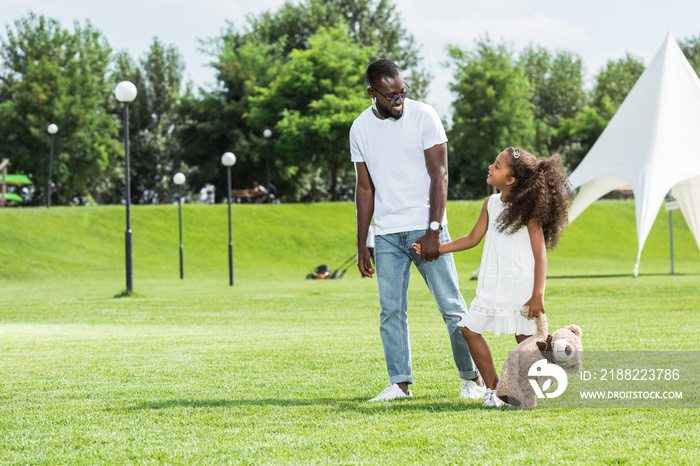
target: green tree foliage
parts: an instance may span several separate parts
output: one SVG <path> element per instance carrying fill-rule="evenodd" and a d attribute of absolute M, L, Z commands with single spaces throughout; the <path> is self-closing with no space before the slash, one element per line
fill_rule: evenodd
<path fill-rule="evenodd" d="M 215 57 L 212 65 L 216 70 L 220 87 L 212 91 L 201 91 L 201 97 L 184 99 L 179 110 L 182 120 L 177 132 L 183 147 L 183 157 L 192 166 L 198 167 L 192 178 L 192 186 L 201 187 L 208 183 L 214 183 L 220 196 L 224 194 L 226 181 L 218 158 L 224 151 L 233 151 L 238 159 L 233 169 L 233 187 L 250 187 L 253 181 L 265 180 L 266 142 L 262 135 L 262 121 L 272 129 L 282 117 L 278 111 L 277 119 L 257 118 L 255 125 L 242 117 L 247 113 L 266 113 L 262 110 L 254 111 L 251 98 L 253 88 L 263 89 L 279 78 L 280 69 L 294 50 L 305 51 L 311 47 L 310 39 L 323 27 L 346 23 L 346 33 L 351 43 L 373 48 L 375 55 L 367 57 L 362 70 L 348 82 L 334 81 L 339 85 L 350 87 L 363 76 L 366 65 L 374 58 L 381 56 L 394 59 L 404 70 L 417 98 L 427 86 L 428 74 L 418 68 L 419 60 L 418 49 L 412 36 L 403 29 L 395 4 L 389 0 L 304 0 L 300 2 L 287 2 L 276 11 L 248 17 L 245 30 L 238 31 L 231 23 L 222 36 L 209 43 Z M 276 129 L 270 142 L 272 149 L 271 181 L 275 184 L 284 184 L 294 179 L 294 186 L 278 186 L 282 200 L 295 200 L 303 198 L 320 198 L 333 181 L 320 179 L 317 167 L 309 167 L 307 153 L 303 159 L 290 161 L 284 148 L 292 146 L 290 142 L 280 139 L 283 133 Z M 318 105 L 330 105 L 337 109 L 346 108 L 346 103 L 336 101 Z M 307 95 L 307 101 L 319 100 L 321 95 Z M 329 159 L 318 152 L 311 152 L 324 159 Z M 358 94 L 363 97 L 367 94 L 363 88 Z M 289 110 L 301 110 L 300 105 Z M 348 114 L 338 118 L 348 120 Z M 347 133 L 342 139 L 347 142 Z"/>
<path fill-rule="evenodd" d="M 260 130 L 253 129 L 242 116 L 251 109 L 249 100 L 255 87 L 267 85 L 280 65 L 280 43 L 263 43 L 244 38 L 233 30 L 229 24 L 229 31 L 222 36 L 218 60 L 211 64 L 216 70 L 221 87 L 212 91 L 200 90 L 201 97 L 185 96 L 179 108 L 180 123 L 177 130 L 182 150 L 182 160 L 196 169 L 190 179 L 190 186 L 199 189 L 210 183 L 214 184 L 219 198 L 225 197 L 227 180 L 219 158 L 223 153 L 229 151 L 237 155 L 237 161 L 233 168 L 233 187 L 246 188 L 252 186 L 253 181 L 261 181 L 265 175 L 265 141 Z M 278 176 L 275 172 L 271 182 L 276 182 Z"/>
<path fill-rule="evenodd" d="M 695 71 L 700 75 L 700 35 L 695 35 L 697 36 L 692 36 L 683 40 L 678 44 L 684 54 Z"/>
<path fill-rule="evenodd" d="M 478 42 L 474 51 L 466 51 L 453 46 L 449 46 L 449 54 L 456 67 L 454 82 L 450 87 L 455 96 L 452 128 L 449 132 L 450 148 L 449 154 L 450 198 L 476 198 L 487 194 L 488 190 L 485 182 L 487 167 L 505 147 L 514 146 L 531 147 L 535 140 L 535 129 L 531 99 L 532 89 L 523 65 L 514 60 L 512 52 L 503 45 L 494 45 L 487 39 Z"/>
<path fill-rule="evenodd" d="M 584 108 L 587 100 L 587 95 L 583 87 L 583 67 L 581 58 L 577 55 L 567 51 L 559 51 L 554 54 L 542 47 L 528 47 L 520 54 L 520 60 L 533 89 L 531 100 L 536 124 L 536 139 L 531 149 L 533 153 L 544 156 L 559 152 L 566 158 L 567 153 L 572 142 L 569 134 L 561 129 L 562 119 L 573 118 Z"/>
<path fill-rule="evenodd" d="M 279 9 L 248 17 L 242 29 L 230 26 L 209 44 L 218 84 L 213 90 L 200 89 L 197 96 L 181 85 L 184 65 L 178 52 L 154 39 L 148 53 L 137 62 L 124 53 L 113 55 L 107 41 L 88 23 L 66 30 L 56 21 L 32 14 L 7 26 L 7 39 L 0 42 L 0 156 L 11 158 L 11 172 L 27 174 L 35 183 L 28 202 L 38 206 L 45 203 L 49 146 L 48 123 L 55 123 L 60 128 L 55 140 L 53 204 L 122 202 L 124 193 L 122 108 L 112 94 L 117 81 L 129 80 L 137 84 L 138 98 L 130 104 L 132 203 L 170 202 L 173 198 L 172 174 L 183 170 L 192 190 L 214 182 L 220 200 L 226 193 L 226 176 L 220 161 L 221 153 L 232 150 L 239 158 L 233 169 L 234 187 L 244 188 L 265 180 L 267 146 L 271 147 L 271 181 L 279 186 L 282 199 L 288 201 L 350 198 L 353 190 L 353 175 L 348 153 L 347 134 L 353 119 L 368 105 L 363 78 L 366 64 L 377 57 L 387 57 L 399 64 L 413 90 L 412 98 L 421 99 L 430 77 L 420 66 L 419 47 L 402 25 L 399 3 L 392 0 L 303 0 L 286 2 Z M 571 171 L 589 151 L 644 70 L 643 62 L 630 55 L 609 62 L 599 72 L 589 93 L 582 88 L 583 61 L 574 53 L 529 46 L 517 56 L 505 46 L 492 44 L 487 37 L 469 51 L 449 46 L 450 59 L 456 70 L 451 88 L 455 96 L 450 142 L 450 198 L 472 198 L 486 195 L 485 170 L 498 152 L 508 145 L 521 145 L 541 155 L 560 152 Z M 695 70 L 700 72 L 700 35 L 678 43 Z M 272 140 L 263 139 L 263 129 L 273 130 Z"/>
<path fill-rule="evenodd" d="M 258 94 L 251 99 L 252 107 L 249 116 L 250 123 L 257 128 L 274 127 L 273 132 L 278 135 L 274 150 L 279 156 L 275 161 L 278 166 L 288 167 L 286 178 L 282 180 L 285 190 L 296 198 L 313 200 L 313 194 L 305 191 L 317 175 L 327 182 L 319 188 L 334 200 L 347 193 L 338 191 L 338 181 L 349 173 L 354 173 L 351 165 L 347 136 L 353 121 L 368 105 L 365 90 L 364 71 L 372 53 L 372 49 L 352 44 L 346 25 L 321 29 L 309 39 L 309 48 L 305 50 L 293 50 L 269 86 L 258 88 Z"/>
<path fill-rule="evenodd" d="M 578 165 L 592 147 L 607 125 L 615 112 L 616 108 L 608 96 L 603 96 L 598 107 L 588 106 L 584 107 L 575 117 L 562 119 L 560 128 L 560 132 L 569 136 L 570 140 L 565 152 L 565 164 L 568 171 L 572 172 Z"/>
<path fill-rule="evenodd" d="M 596 83 L 591 94 L 591 103 L 572 118 L 564 118 L 561 123 L 561 133 L 566 134 L 570 137 L 568 150 L 566 152 L 566 164 L 570 172 L 574 170 L 592 147 L 645 69 L 644 64 L 639 60 L 628 53 L 625 57 L 615 61 L 611 60 L 598 74 L 595 79 Z"/>
<path fill-rule="evenodd" d="M 607 96 L 615 113 L 643 72 L 645 67 L 642 61 L 628 53 L 625 57 L 615 61 L 608 61 L 606 67 L 601 70 L 596 77 L 596 83 L 592 93 L 592 107 L 604 112 L 607 105 L 603 103 L 603 99 Z M 608 115 L 603 114 L 604 117 L 612 118 L 612 114 Z"/>
<path fill-rule="evenodd" d="M 307 0 L 298 3 L 286 2 L 277 12 L 266 12 L 257 17 L 249 17 L 250 35 L 263 43 L 282 42 L 281 54 L 284 58 L 293 50 L 303 50 L 309 47 L 309 39 L 322 27 L 329 27 L 340 23 L 348 25 L 348 34 L 352 41 L 360 45 L 373 48 L 376 54 L 370 59 L 388 58 L 397 63 L 412 86 L 414 98 L 425 93 L 428 83 L 428 73 L 419 67 L 420 63 L 419 49 L 412 34 L 408 33 L 402 25 L 401 16 L 396 4 L 391 0 Z"/>
<path fill-rule="evenodd" d="M 35 192 L 30 202 L 38 206 L 45 202 L 49 160 L 49 139 L 47 128 L 49 123 L 57 123 L 59 130 L 55 137 L 55 148 L 52 178 L 54 185 L 53 204 L 84 203 L 103 194 L 104 185 L 101 180 L 112 177 L 118 170 L 118 142 L 115 138 L 119 127 L 108 111 L 108 102 L 112 97 L 113 88 L 107 78 L 111 49 L 101 34 L 88 23 L 84 27 L 76 22 L 74 32 L 61 28 L 58 22 L 30 13 L 26 18 L 14 21 L 14 29 L 7 25 L 7 38 L 0 46 L 0 156 L 10 158 L 13 172 L 27 174 L 34 183 Z"/>
<path fill-rule="evenodd" d="M 138 91 L 136 99 L 129 105 L 129 118 L 131 139 L 130 152 L 131 182 L 131 202 L 136 203 L 156 203 L 169 202 L 176 196 L 177 188 L 172 182 L 172 176 L 179 171 L 189 176 L 190 169 L 180 161 L 180 146 L 174 132 L 175 128 L 178 123 L 176 112 L 182 90 L 182 74 L 184 70 L 184 64 L 178 50 L 173 46 L 165 46 L 155 37 L 148 53 L 136 65 L 126 53 L 120 53 L 116 58 L 117 70 L 114 75 L 114 83 L 125 80 L 133 82 L 136 86 Z M 121 188 L 118 192 L 123 193 L 123 182 L 120 178 Z"/>

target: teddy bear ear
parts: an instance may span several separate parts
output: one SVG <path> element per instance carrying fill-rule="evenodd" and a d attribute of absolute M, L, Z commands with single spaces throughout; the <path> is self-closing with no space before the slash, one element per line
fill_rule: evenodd
<path fill-rule="evenodd" d="M 580 338 L 582 337 L 582 330 L 578 325 L 572 324 L 565 327 L 565 328 L 571 331 Z"/>

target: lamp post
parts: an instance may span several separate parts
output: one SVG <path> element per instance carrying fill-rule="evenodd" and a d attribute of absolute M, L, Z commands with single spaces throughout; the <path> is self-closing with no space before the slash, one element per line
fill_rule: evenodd
<path fill-rule="evenodd" d="M 227 152 L 222 155 L 221 160 L 222 164 L 227 167 L 227 180 L 228 218 L 228 223 L 229 241 L 228 245 L 229 259 L 229 278 L 230 286 L 234 286 L 233 259 L 233 247 L 232 238 L 231 215 L 231 167 L 236 163 L 236 157 L 232 152 Z"/>
<path fill-rule="evenodd" d="M 264 129 L 263 134 L 266 140 L 266 185 L 265 187 L 269 192 L 270 188 L 270 139 L 272 136 L 272 132 L 270 129 Z"/>
<path fill-rule="evenodd" d="M 52 173 L 54 138 L 54 136 L 58 130 L 57 125 L 53 124 L 49 124 L 47 130 L 50 136 L 50 150 L 49 173 L 47 187 L 47 208 L 50 208 L 51 203 L 51 199 L 52 189 L 51 190 Z"/>
<path fill-rule="evenodd" d="M 180 265 L 180 276 L 182 280 L 184 277 L 184 270 L 183 247 L 182 222 L 181 203 L 181 187 L 185 182 L 186 178 L 184 174 L 178 172 L 173 176 L 173 181 L 178 187 L 178 207 L 179 229 L 179 243 Z"/>
<path fill-rule="evenodd" d="M 115 87 L 115 95 L 118 101 L 123 102 L 124 135 L 125 157 L 126 198 L 126 220 L 125 243 L 126 269 L 126 289 L 127 293 L 131 293 L 133 289 L 132 256 L 132 235 L 130 215 L 130 172 L 129 149 L 129 122 L 128 103 L 133 101 L 137 95 L 137 90 L 135 85 L 128 81 L 122 81 Z"/>

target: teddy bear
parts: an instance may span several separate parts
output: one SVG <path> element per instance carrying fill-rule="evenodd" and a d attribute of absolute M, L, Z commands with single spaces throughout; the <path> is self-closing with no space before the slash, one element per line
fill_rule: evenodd
<path fill-rule="evenodd" d="M 546 316 L 542 314 L 534 319 L 536 324 L 536 332 L 531 336 L 520 343 L 510 353 L 503 366 L 496 389 L 496 396 L 513 407 L 522 408 L 534 408 L 537 404 L 536 388 L 530 381 L 536 382 L 541 396 L 552 385 L 552 363 L 567 373 L 574 374 L 580 372 L 582 368 L 582 329 L 577 325 L 573 324 L 549 334 Z M 523 315 L 527 316 L 530 310 L 526 305 L 523 309 Z M 548 396 L 553 397 L 556 391 Z M 558 386 L 557 390 L 563 387 Z"/>

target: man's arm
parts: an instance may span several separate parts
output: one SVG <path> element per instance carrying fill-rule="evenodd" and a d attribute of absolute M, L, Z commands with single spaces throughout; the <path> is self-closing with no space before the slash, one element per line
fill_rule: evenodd
<path fill-rule="evenodd" d="M 430 202 L 430 215 L 429 222 L 435 221 L 442 223 L 446 202 L 448 182 L 447 163 L 447 146 L 445 142 L 434 146 L 424 151 L 427 170 L 431 180 L 430 192 L 429 196 Z M 440 254 L 440 231 L 433 231 L 428 229 L 425 234 L 416 241 L 421 245 L 421 260 L 430 261 L 438 258 Z"/>
<path fill-rule="evenodd" d="M 357 265 L 362 275 L 371 278 L 375 270 L 372 267 L 370 255 L 367 245 L 367 236 L 374 209 L 374 193 L 375 189 L 368 170 L 364 162 L 355 162 L 356 182 L 355 198 L 356 222 L 357 250 Z"/>

